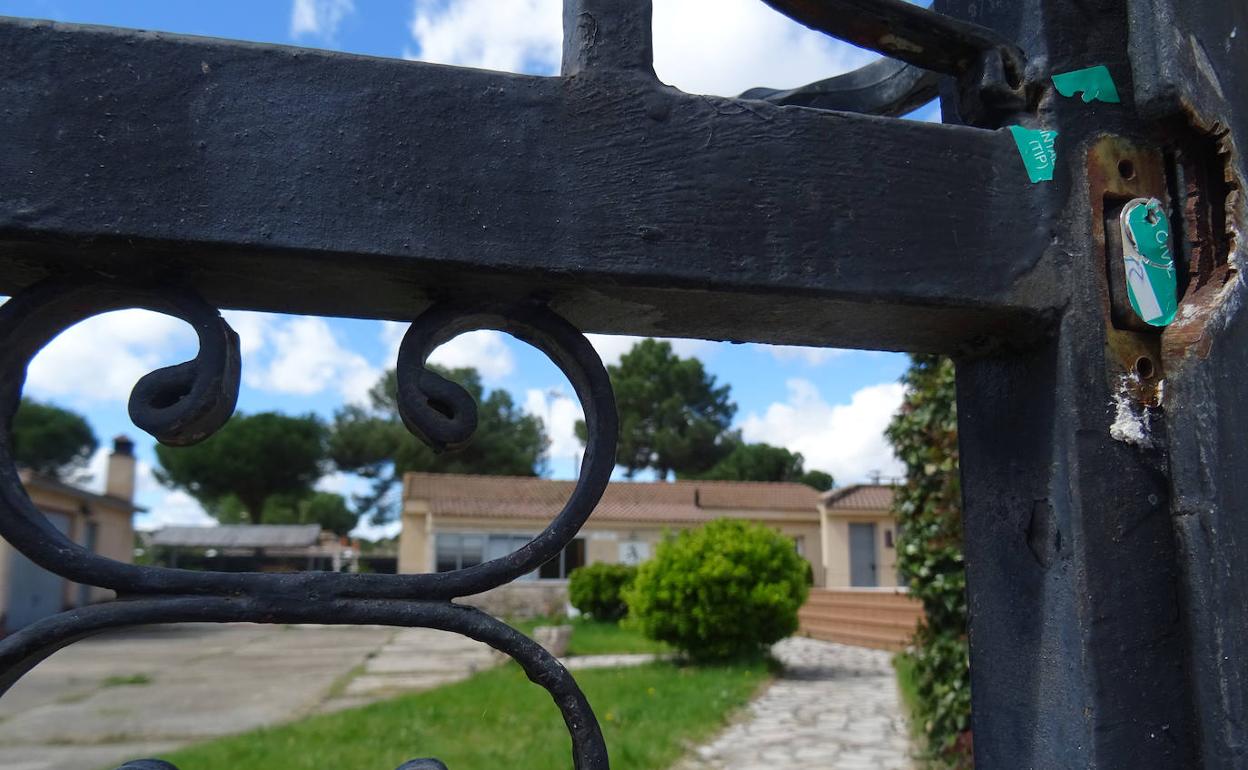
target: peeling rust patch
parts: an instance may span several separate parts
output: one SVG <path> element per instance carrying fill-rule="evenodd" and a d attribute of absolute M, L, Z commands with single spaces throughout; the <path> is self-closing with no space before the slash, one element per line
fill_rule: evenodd
<path fill-rule="evenodd" d="M 1118 213 L 1127 201 L 1140 197 L 1156 197 L 1169 207 L 1163 156 L 1159 150 L 1140 147 L 1122 137 L 1105 135 L 1089 148 L 1086 164 L 1092 213 L 1092 235 L 1104 265 L 1100 287 L 1106 327 L 1107 384 L 1115 396 L 1146 406 L 1160 406 L 1165 375 L 1158 330 L 1139 319 L 1131 309 L 1127 295 L 1119 231 L 1116 225 Z"/>

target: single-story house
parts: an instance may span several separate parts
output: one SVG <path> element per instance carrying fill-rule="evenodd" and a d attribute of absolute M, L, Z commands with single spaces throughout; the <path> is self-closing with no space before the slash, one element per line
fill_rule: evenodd
<path fill-rule="evenodd" d="M 811 563 L 814 585 L 824 585 L 825 564 L 820 527 L 819 492 L 804 484 L 786 483 L 678 481 L 674 482 L 612 482 L 582 530 L 558 557 L 516 583 L 475 600 L 493 612 L 506 615 L 558 612 L 566 603 L 566 578 L 575 567 L 596 563 L 637 563 L 650 557 L 665 533 L 692 527 L 720 518 L 739 518 L 764 524 L 793 539 L 795 549 Z M 538 478 L 419 473 L 407 473 L 404 478 L 399 560 L 400 573 L 450 571 L 500 557 L 518 548 L 547 526 L 564 504 L 576 483 Z"/>
<path fill-rule="evenodd" d="M 117 436 L 108 461 L 104 494 L 99 494 L 26 470 L 19 470 L 19 476 L 34 505 L 43 512 L 51 524 L 75 542 L 93 552 L 120 562 L 132 563 L 134 547 L 133 514 L 137 509 L 133 502 L 135 486 L 134 442 L 124 436 Z M 0 539 L 0 632 L 10 633 L 45 617 L 67 609 L 113 598 L 112 590 L 73 583 L 36 565 Z"/>
<path fill-rule="evenodd" d="M 820 585 L 832 588 L 885 588 L 897 586 L 896 547 L 897 523 L 891 509 L 895 491 L 895 486 L 884 484 L 858 484 L 828 491 L 821 496 L 818 506 L 826 582 Z"/>

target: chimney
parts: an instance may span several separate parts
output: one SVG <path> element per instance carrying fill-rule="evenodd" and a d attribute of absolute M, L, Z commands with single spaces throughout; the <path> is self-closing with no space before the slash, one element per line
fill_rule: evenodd
<path fill-rule="evenodd" d="M 105 494 L 133 502 L 135 490 L 136 461 L 134 455 L 134 442 L 125 435 L 119 435 L 114 438 L 113 450 L 108 459 L 105 489 Z"/>

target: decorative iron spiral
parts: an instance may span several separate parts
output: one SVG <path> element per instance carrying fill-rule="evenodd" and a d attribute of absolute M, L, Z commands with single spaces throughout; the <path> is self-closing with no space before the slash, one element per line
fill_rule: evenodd
<path fill-rule="evenodd" d="M 45 618 L 0 641 L 0 695 L 53 651 L 106 629 L 154 623 L 215 622 L 366 624 L 431 628 L 458 633 L 489 645 L 517 661 L 531 680 L 550 692 L 571 734 L 574 766 L 579 770 L 604 770 L 609 766 L 605 744 L 592 710 L 570 673 L 540 645 L 492 616 L 450 600 L 495 588 L 537 569 L 570 543 L 599 501 L 614 467 L 618 425 L 613 393 L 602 362 L 584 335 L 540 303 L 437 304 L 415 319 L 402 341 L 397 362 L 399 409 L 404 425 L 438 451 L 469 442 L 476 426 L 476 405 L 467 391 L 425 367 L 428 356 L 439 345 L 465 332 L 488 328 L 507 332 L 543 351 L 568 377 L 584 409 L 589 438 L 580 474 L 571 496 L 543 532 L 507 556 L 453 572 L 403 575 L 316 573 L 278 574 L 203 572 L 126 564 L 91 553 L 54 529 L 26 494 L 12 457 L 11 423 L 21 398 L 27 367 L 35 355 L 63 330 L 94 315 L 125 308 L 144 308 L 179 318 L 195 328 L 200 347 L 195 359 L 146 374 L 134 387 L 128 406 L 132 422 L 165 444 L 179 446 L 200 442 L 224 425 L 236 408 L 240 371 L 238 337 L 216 310 L 190 291 L 162 286 L 137 287 L 108 281 L 50 280 L 24 290 L 0 309 L 0 536 L 35 563 L 74 582 L 116 590 L 118 601 L 76 609 Z M 158 760 L 140 760 L 123 766 L 132 770 L 169 770 L 173 766 Z M 400 770 L 446 770 L 437 759 L 415 759 Z"/>

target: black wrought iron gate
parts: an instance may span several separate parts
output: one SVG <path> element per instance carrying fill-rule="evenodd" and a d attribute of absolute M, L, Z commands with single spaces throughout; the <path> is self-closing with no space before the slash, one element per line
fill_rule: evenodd
<path fill-rule="evenodd" d="M 66 541 L 29 503 L 0 439 L 0 534 L 32 560 L 77 582 L 115 588 L 123 600 L 50 617 L 0 642 L 0 688 L 58 648 L 104 628 L 147 622 L 216 621 L 375 623 L 440 627 L 482 640 L 513 656 L 555 699 L 568 723 L 577 768 L 606 768 L 608 755 L 590 707 L 567 672 L 541 648 L 500 622 L 449 600 L 507 582 L 545 562 L 574 535 L 605 487 L 614 457 L 615 415 L 609 384 L 583 330 L 938 352 L 957 356 L 971 618 L 975 746 L 980 768 L 1248 768 L 1248 383 L 1248 310 L 1243 307 L 1244 148 L 1248 143 L 1248 7 L 1244 0 L 935 0 L 935 13 L 897 0 L 767 0 L 792 18 L 894 57 L 861 71 L 790 92 L 756 89 L 738 100 L 685 94 L 657 82 L 651 67 L 649 0 L 566 0 L 563 76 L 538 78 L 222 41 L 11 20 L 0 22 L 0 290 L 14 296 L 0 311 L 0 412 L 12 418 L 29 360 L 54 334 L 84 317 L 121 307 L 145 307 L 185 319 L 200 335 L 196 359 L 143 377 L 130 399 L 133 422 L 166 443 L 190 443 L 213 433 L 233 411 L 239 376 L 238 342 L 217 307 L 413 320 L 397 362 L 405 423 L 437 447 L 469 440 L 475 407 L 463 392 L 422 367 L 434 345 L 468 328 L 502 328 L 542 348 L 573 381 L 592 435 L 576 491 L 546 531 L 509 557 L 454 573 L 400 576 L 211 574 L 120 565 Z M 1134 198 L 1157 198 L 1172 221 L 1180 302 L 1176 321 L 1162 331 L 1133 317 L 1123 276 L 1119 211 Z M 1050 76 L 1099 65 L 1109 69 L 1120 103 L 1059 97 Z M 1057 132 L 1047 180 L 1033 184 L 1009 126 Z M 947 126 L 888 118 L 928 100 L 941 90 Z"/>

